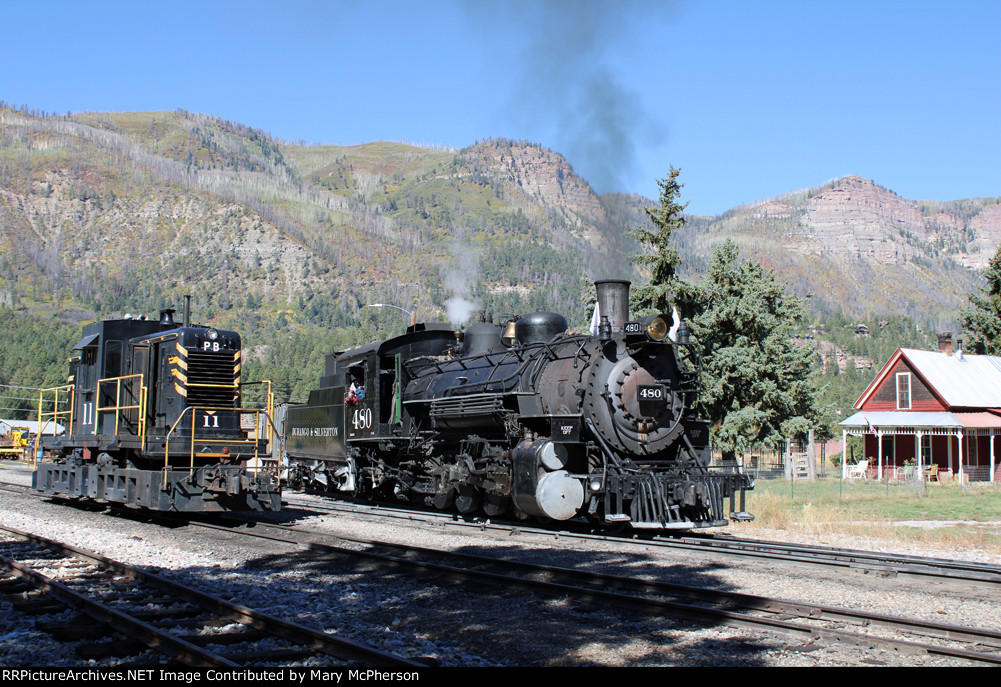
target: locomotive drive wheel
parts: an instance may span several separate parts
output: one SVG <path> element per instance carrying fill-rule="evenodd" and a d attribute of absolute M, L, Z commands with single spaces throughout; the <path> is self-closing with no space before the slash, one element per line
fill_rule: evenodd
<path fill-rule="evenodd" d="M 474 487 L 470 485 L 461 485 L 457 487 L 457 493 L 455 501 L 455 506 L 460 513 L 467 514 L 476 512 L 479 508 L 481 501 L 479 491 Z"/>
<path fill-rule="evenodd" d="M 450 488 L 443 492 L 438 493 L 431 497 L 431 502 L 434 507 L 440 510 L 449 510 L 455 502 L 455 493 L 454 489 Z"/>

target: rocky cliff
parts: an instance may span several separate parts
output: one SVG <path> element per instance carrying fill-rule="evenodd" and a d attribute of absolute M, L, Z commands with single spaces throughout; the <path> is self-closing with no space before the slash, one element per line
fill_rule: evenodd
<path fill-rule="evenodd" d="M 1001 244 L 1001 204 L 998 199 L 978 199 L 947 202 L 907 200 L 867 179 L 848 177 L 817 187 L 737 208 L 717 218 L 696 218 L 685 235 L 688 258 L 696 263 L 724 238 L 732 238 L 740 244 L 744 254 L 759 259 L 802 294 L 812 294 L 812 309 L 822 312 L 842 312 L 854 317 L 866 317 L 876 313 L 898 313 L 944 325 L 955 323 L 957 310 L 978 283 L 979 275 Z"/>
<path fill-rule="evenodd" d="M 385 142 L 346 147 L 285 144 L 246 126 L 187 112 L 43 117 L 0 109 L 0 302 L 37 304 L 52 301 L 98 310 L 133 308 L 196 290 L 211 313 L 238 311 L 249 302 L 259 312 L 282 313 L 299 321 L 346 325 L 364 319 L 366 302 L 405 302 L 438 314 L 451 289 L 445 275 L 463 272 L 469 297 L 503 313 L 546 308 L 583 316 L 582 278 L 644 277 L 634 272 L 629 257 L 639 249 L 628 234 L 648 221 L 642 210 L 657 201 L 621 194 L 598 196 L 558 153 L 524 142 L 485 140 L 460 151 Z M 693 217 L 673 239 L 683 256 L 685 277 L 698 280 L 716 245 L 728 237 L 737 241 L 745 257 L 761 260 L 796 292 L 813 294 L 810 307 L 818 313 L 903 313 L 925 320 L 951 322 L 1001 241 L 1001 205 L 997 200 L 909 201 L 869 180 L 850 176 L 819 187 L 743 206 L 716 217 Z"/>

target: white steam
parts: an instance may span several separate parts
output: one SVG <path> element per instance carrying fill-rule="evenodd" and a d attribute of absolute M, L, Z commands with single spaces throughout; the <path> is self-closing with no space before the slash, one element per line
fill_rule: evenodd
<path fill-rule="evenodd" d="M 457 262 L 443 276 L 444 284 L 454 295 L 445 302 L 446 311 L 450 322 L 454 327 L 468 322 L 473 313 L 480 309 L 480 305 L 471 299 L 471 284 L 479 277 L 479 255 L 467 246 L 455 245 L 452 250 Z"/>
<path fill-rule="evenodd" d="M 457 296 L 447 300 L 445 304 L 449 320 L 454 325 L 460 325 L 468 321 L 474 312 L 480 308 L 477 304 L 459 296 Z"/>

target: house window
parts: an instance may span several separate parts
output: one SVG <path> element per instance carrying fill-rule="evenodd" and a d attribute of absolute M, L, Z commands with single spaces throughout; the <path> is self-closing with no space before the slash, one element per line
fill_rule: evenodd
<path fill-rule="evenodd" d="M 897 390 L 897 409 L 902 410 L 909 410 L 911 407 L 911 377 L 910 373 L 898 373 L 896 376 Z"/>

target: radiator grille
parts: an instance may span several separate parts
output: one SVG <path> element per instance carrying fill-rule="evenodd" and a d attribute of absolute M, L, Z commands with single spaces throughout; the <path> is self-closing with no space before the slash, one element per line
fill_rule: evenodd
<path fill-rule="evenodd" d="M 188 405 L 195 406 L 230 407 L 238 405 L 238 363 L 231 352 L 219 353 L 196 351 L 188 351 L 186 381 Z"/>

